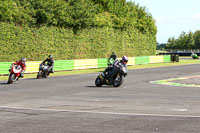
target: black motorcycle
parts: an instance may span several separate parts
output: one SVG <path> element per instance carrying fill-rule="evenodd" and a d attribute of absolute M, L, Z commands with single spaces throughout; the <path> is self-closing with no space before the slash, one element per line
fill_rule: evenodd
<path fill-rule="evenodd" d="M 124 78 L 126 77 L 128 72 L 127 67 L 125 64 L 120 63 L 119 66 L 120 67 L 114 68 L 109 72 L 112 74 L 108 74 L 112 76 L 109 77 L 104 74 L 104 72 L 101 72 L 98 76 L 95 81 L 95 85 L 98 87 L 101 87 L 103 85 L 113 85 L 114 87 L 118 87 L 124 82 Z"/>
<path fill-rule="evenodd" d="M 38 79 L 42 77 L 47 78 L 50 74 L 51 67 L 47 64 L 43 64 L 45 65 L 40 65 L 39 71 L 37 76 L 37 80 Z"/>

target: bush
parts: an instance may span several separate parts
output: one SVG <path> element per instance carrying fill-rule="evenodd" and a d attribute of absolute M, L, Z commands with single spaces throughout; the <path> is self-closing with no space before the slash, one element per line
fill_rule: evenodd
<path fill-rule="evenodd" d="M 16 60 L 23 56 L 28 58 L 28 60 L 43 60 L 49 54 L 53 54 L 56 60 L 68 59 L 99 58 L 108 57 L 113 50 L 120 56 L 125 55 L 129 56 L 148 55 L 155 54 L 156 44 L 156 33 L 157 31 L 154 20 L 150 13 L 147 12 L 146 8 L 139 6 L 132 2 L 126 2 L 126 0 L 55 0 L 3 0 L 0 4 L 0 46 L 1 52 L 0 57 L 0 61 L 11 61 Z"/>
<path fill-rule="evenodd" d="M 97 28 L 85 29 L 81 30 L 76 34 L 73 33 L 73 29 L 67 28 L 50 27 L 44 26 L 40 28 L 35 28 L 15 26 L 14 24 L 0 23 L 0 48 L 1 50 L 0 61 L 13 61 L 18 59 L 23 56 L 30 60 L 42 60 L 48 56 L 46 55 L 52 54 L 56 60 L 74 59 L 93 58 L 101 58 L 108 57 L 112 51 L 116 52 L 118 56 L 126 55 L 128 56 L 151 55 L 155 54 L 155 49 L 153 48 L 155 43 L 155 38 L 151 37 L 151 34 L 143 34 L 136 29 L 129 29 L 129 31 L 122 31 L 117 29 L 109 28 Z"/>

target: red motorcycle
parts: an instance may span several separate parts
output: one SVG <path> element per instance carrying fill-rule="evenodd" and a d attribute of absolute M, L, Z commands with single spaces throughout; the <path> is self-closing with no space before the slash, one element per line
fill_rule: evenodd
<path fill-rule="evenodd" d="M 11 84 L 15 81 L 18 80 L 19 77 L 22 70 L 22 67 L 19 65 L 15 64 L 13 65 L 12 65 L 10 70 L 8 71 L 10 71 L 8 81 L 8 82 L 6 83 Z"/>

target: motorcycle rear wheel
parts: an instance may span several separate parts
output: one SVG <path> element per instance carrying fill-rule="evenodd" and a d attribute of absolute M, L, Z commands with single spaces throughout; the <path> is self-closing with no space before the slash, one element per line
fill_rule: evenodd
<path fill-rule="evenodd" d="M 95 85 L 98 87 L 101 87 L 103 84 L 101 81 L 100 77 L 98 76 L 95 81 Z"/>

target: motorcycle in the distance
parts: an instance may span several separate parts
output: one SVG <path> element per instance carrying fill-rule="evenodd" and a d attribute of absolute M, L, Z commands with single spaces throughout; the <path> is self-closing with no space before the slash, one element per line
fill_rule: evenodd
<path fill-rule="evenodd" d="M 9 75 L 8 82 L 6 83 L 11 84 L 15 81 L 18 80 L 19 77 L 22 70 L 21 66 L 19 65 L 12 65 L 10 70 L 9 68 L 9 73 L 10 71 Z"/>
<path fill-rule="evenodd" d="M 49 66 L 47 65 L 49 64 L 43 64 L 45 65 L 40 65 L 39 71 L 37 75 L 37 79 L 41 78 L 42 77 L 46 78 L 50 75 L 50 71 L 51 67 Z"/>
<path fill-rule="evenodd" d="M 193 54 L 191 55 L 192 59 L 199 59 L 199 58 L 197 54 Z"/>
<path fill-rule="evenodd" d="M 114 76 L 112 77 L 106 77 L 104 73 L 102 72 L 99 74 L 95 81 L 95 85 L 98 87 L 101 87 L 103 85 L 113 85 L 114 87 L 118 87 L 124 82 L 124 78 L 126 77 L 128 72 L 126 64 L 124 64 L 120 63 L 118 69 L 117 67 L 116 71 L 110 71 L 114 73 L 110 74 Z M 111 81 L 112 80 L 114 81 Z"/>

